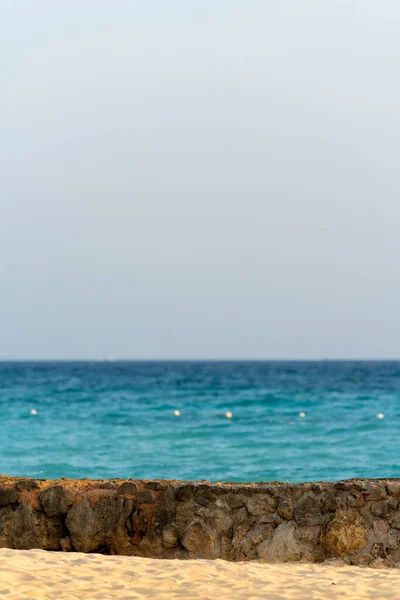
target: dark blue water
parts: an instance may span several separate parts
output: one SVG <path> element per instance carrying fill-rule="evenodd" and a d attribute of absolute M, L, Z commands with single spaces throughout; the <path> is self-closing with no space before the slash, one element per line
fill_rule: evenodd
<path fill-rule="evenodd" d="M 0 472 L 15 475 L 42 477 L 81 477 L 104 478 L 113 477 L 203 479 L 233 481 L 291 481 L 328 480 L 355 477 L 400 477 L 400 362 L 319 362 L 160 362 L 0 363 Z M 225 418 L 226 411 L 232 412 L 232 419 Z M 174 416 L 174 410 L 180 410 L 181 416 Z"/>

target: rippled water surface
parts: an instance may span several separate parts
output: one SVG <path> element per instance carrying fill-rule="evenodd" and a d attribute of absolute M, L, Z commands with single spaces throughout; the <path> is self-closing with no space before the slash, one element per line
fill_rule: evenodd
<path fill-rule="evenodd" d="M 202 479 L 236 481 L 301 481 L 358 477 L 399 477 L 400 389 L 400 363 L 396 362 L 158 362 L 0 363 L 0 472 L 16 475 L 43 477 L 113 477 Z M 229 410 L 233 415 L 230 420 L 225 415 Z"/>

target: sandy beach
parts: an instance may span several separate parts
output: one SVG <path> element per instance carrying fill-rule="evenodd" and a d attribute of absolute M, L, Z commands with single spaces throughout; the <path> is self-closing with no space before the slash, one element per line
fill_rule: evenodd
<path fill-rule="evenodd" d="M 189 561 L 161 560 L 92 554 L 46 552 L 39 550 L 20 551 L 0 548 L 0 598 L 11 600 L 21 600 L 25 598 L 68 600 L 148 599 L 201 599 L 222 598 L 250 600 L 259 598 L 296 600 L 341 598 L 362 599 L 392 599 L 397 597 L 400 586 L 400 572 L 393 569 L 378 569 L 351 567 L 336 563 L 319 565 L 293 564 L 230 563 L 220 560 L 193 560 Z"/>

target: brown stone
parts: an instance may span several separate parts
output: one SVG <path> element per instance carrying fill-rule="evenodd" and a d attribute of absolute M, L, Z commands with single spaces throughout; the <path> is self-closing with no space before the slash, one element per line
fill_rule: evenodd
<path fill-rule="evenodd" d="M 356 491 L 366 491 L 371 483 L 371 480 L 365 479 L 353 479 L 355 480 L 351 480 L 352 486 Z"/>
<path fill-rule="evenodd" d="M 68 537 L 70 536 L 65 536 L 67 537 L 62 538 L 60 542 L 61 547 L 62 551 L 67 552 L 68 552 L 72 551 L 72 547 L 70 538 Z"/>
<path fill-rule="evenodd" d="M 247 510 L 245 507 L 241 507 L 236 513 L 234 523 L 235 521 L 235 526 L 244 524 L 248 519 L 249 517 Z"/>
<path fill-rule="evenodd" d="M 349 560 L 343 559 L 350 564 L 354 565 L 365 566 L 370 566 L 374 560 L 374 559 L 371 555 L 371 554 L 366 553 L 362 553 L 355 558 Z"/>
<path fill-rule="evenodd" d="M 165 526 L 175 522 L 176 512 L 176 504 L 174 490 L 171 485 L 166 485 L 160 493 L 157 499 L 157 503 L 154 508 L 153 519 L 154 528 L 159 534 Z M 151 512 L 153 509 L 152 505 L 148 505 Z"/>
<path fill-rule="evenodd" d="M 384 543 L 380 542 L 373 542 L 372 545 L 371 551 L 371 555 L 376 558 L 381 558 L 383 559 L 387 557 L 387 550 Z"/>
<path fill-rule="evenodd" d="M 324 489 L 324 484 L 318 483 L 311 483 L 311 490 L 314 492 L 322 492 Z"/>
<path fill-rule="evenodd" d="M 40 487 L 38 482 L 36 480 L 32 479 L 26 479 L 18 481 L 15 485 L 15 487 L 19 490 L 23 490 L 30 491 L 34 489 L 38 489 Z"/>
<path fill-rule="evenodd" d="M 233 510 L 244 506 L 243 500 L 240 496 L 232 494 L 227 494 L 216 499 L 215 504 L 220 508 L 229 510 Z"/>
<path fill-rule="evenodd" d="M 194 484 L 188 484 L 184 485 L 180 485 L 177 487 L 175 492 L 176 500 L 180 502 L 187 500 L 188 500 L 193 497 L 195 490 L 196 489 Z"/>
<path fill-rule="evenodd" d="M 284 497 L 280 497 L 278 503 L 277 514 L 284 519 L 289 520 L 293 519 L 293 508 L 291 503 L 290 500 Z"/>
<path fill-rule="evenodd" d="M 398 532 L 390 528 L 389 524 L 386 519 L 378 519 L 373 520 L 373 529 L 372 531 L 373 535 L 370 534 L 370 538 L 375 542 L 383 545 L 385 550 L 394 550 L 398 548 L 399 542 L 399 536 Z"/>
<path fill-rule="evenodd" d="M 353 493 L 348 495 L 347 500 L 347 505 L 354 508 L 360 507 L 364 506 L 365 502 L 364 496 L 360 494 L 355 494 Z"/>
<path fill-rule="evenodd" d="M 334 484 L 334 489 L 338 490 L 349 491 L 353 486 L 353 485 L 352 481 L 346 480 L 341 480 L 343 481 L 339 481 Z"/>
<path fill-rule="evenodd" d="M 128 522 L 128 529 L 133 538 L 134 536 L 142 538 L 146 533 L 148 529 L 148 520 L 143 510 L 139 508 L 133 512 L 131 518 Z"/>
<path fill-rule="evenodd" d="M 106 490 L 112 489 L 116 489 L 117 487 L 117 485 L 113 482 L 103 482 L 105 483 L 101 483 L 99 487 L 101 489 L 108 489 Z"/>
<path fill-rule="evenodd" d="M 154 503 L 155 499 L 154 495 L 151 491 L 145 490 L 144 491 L 140 491 L 137 496 L 137 502 L 140 504 L 150 504 Z"/>
<path fill-rule="evenodd" d="M 294 507 L 294 518 L 298 525 L 303 526 L 314 526 L 324 524 L 324 516 L 321 511 L 321 499 L 312 494 L 308 494 L 299 500 Z"/>
<path fill-rule="evenodd" d="M 275 528 L 272 523 L 258 523 L 247 533 L 247 538 L 250 539 L 253 545 L 257 546 L 264 541 L 268 539 L 272 538 Z"/>
<path fill-rule="evenodd" d="M 0 506 L 6 506 L 10 504 L 17 503 L 19 498 L 19 492 L 17 489 L 13 488 L 8 488 L 0 490 Z"/>
<path fill-rule="evenodd" d="M 263 515 L 257 518 L 257 523 L 270 523 L 279 524 L 282 522 L 282 518 L 276 513 L 270 513 L 266 515 Z"/>
<path fill-rule="evenodd" d="M 296 528 L 295 533 L 295 538 L 301 541 L 309 543 L 314 546 L 316 546 L 320 543 L 322 530 L 321 526 L 308 526 L 304 527 L 300 527 Z"/>
<path fill-rule="evenodd" d="M 145 483 L 145 488 L 150 489 L 157 491 L 161 490 L 164 487 L 162 483 L 158 481 L 149 481 Z"/>
<path fill-rule="evenodd" d="M 127 530 L 131 528 L 131 517 L 134 507 L 134 501 L 128 498 L 124 498 L 122 504 L 122 509 L 117 519 L 115 520 L 109 533 L 106 537 L 106 549 L 111 554 L 117 554 L 128 555 L 132 554 L 133 545 L 132 542 L 132 537 Z"/>
<path fill-rule="evenodd" d="M 399 547 L 390 554 L 390 558 L 391 566 L 397 566 L 397 565 L 400 561 L 400 548 Z"/>
<path fill-rule="evenodd" d="M 247 510 L 251 515 L 256 516 L 266 515 L 272 513 L 276 511 L 277 504 L 277 500 L 268 494 L 257 494 L 247 498 L 246 501 Z"/>
<path fill-rule="evenodd" d="M 391 523 L 394 528 L 400 530 L 400 510 L 398 510 L 392 515 L 391 519 Z"/>
<path fill-rule="evenodd" d="M 336 498 L 333 494 L 334 493 L 329 493 L 322 499 L 321 506 L 321 510 L 323 514 L 326 514 L 331 513 L 336 511 L 337 507 Z"/>
<path fill-rule="evenodd" d="M 124 501 L 120 494 L 111 494 L 104 495 L 92 508 L 86 497 L 72 507 L 68 512 L 66 520 L 66 525 L 69 531 L 72 545 L 76 551 L 85 552 L 91 552 L 106 544 L 106 538 L 110 535 L 118 520 L 122 511 Z"/>
<path fill-rule="evenodd" d="M 354 554 L 366 547 L 368 540 L 367 538 L 368 528 L 367 524 L 360 514 L 350 508 L 348 512 L 338 511 L 335 517 L 326 527 L 325 541 L 325 545 L 328 557 L 336 558 Z"/>
<path fill-rule="evenodd" d="M 258 555 L 261 560 L 273 562 L 277 561 L 281 562 L 294 561 L 299 561 L 302 556 L 301 546 L 298 540 L 297 541 L 294 534 L 295 530 L 295 524 L 292 520 L 281 524 L 276 529 L 272 538 L 267 539 L 258 546 Z"/>
<path fill-rule="evenodd" d="M 177 527 L 173 524 L 165 526 L 162 532 L 162 543 L 165 548 L 172 548 L 178 546 L 179 540 L 179 533 Z"/>
<path fill-rule="evenodd" d="M 381 517 L 388 517 L 388 516 L 393 510 L 392 506 L 387 500 L 385 501 L 379 501 L 372 503 L 371 507 L 371 511 L 374 516 Z"/>
<path fill-rule="evenodd" d="M 387 539 L 389 532 L 389 526 L 387 522 L 383 519 L 375 519 L 373 522 L 373 531 L 374 535 L 378 537 L 380 541 L 382 541 L 387 540 Z"/>
<path fill-rule="evenodd" d="M 195 502 L 199 505 L 205 507 L 207 507 L 216 500 L 216 497 L 212 490 L 204 490 L 197 494 L 195 498 Z"/>
<path fill-rule="evenodd" d="M 225 511 L 219 508 L 215 508 L 217 509 L 212 509 L 206 513 L 206 516 L 205 516 L 207 524 L 221 535 L 227 534 L 231 528 L 233 524 L 233 517 L 229 511 Z"/>
<path fill-rule="evenodd" d="M 214 532 L 209 529 L 202 521 L 193 521 L 187 528 L 182 539 L 182 544 L 189 552 L 190 558 L 203 558 L 207 559 L 218 558 L 220 551 L 218 541 Z"/>
<path fill-rule="evenodd" d="M 71 544 L 76 551 L 85 552 L 90 552 L 96 549 L 100 543 L 96 537 L 97 532 L 100 527 L 93 515 L 93 510 L 87 498 L 84 497 L 79 503 L 73 505 L 73 506 L 69 511 L 66 520 L 66 525 L 70 533 Z"/>
<path fill-rule="evenodd" d="M 35 511 L 25 503 L 21 503 L 13 513 L 10 521 L 8 530 L 11 547 L 18 549 L 29 549 L 33 548 L 53 550 L 59 549 L 60 545 L 60 539 L 61 527 L 59 522 L 46 523 L 44 515 Z"/>
<path fill-rule="evenodd" d="M 187 525 L 193 521 L 195 516 L 199 516 L 198 506 L 192 501 L 185 502 L 179 502 L 176 504 L 175 519 L 174 519 L 179 525 L 182 533 L 186 529 Z"/>
<path fill-rule="evenodd" d="M 14 511 L 9 507 L 0 508 L 0 547 L 8 547 L 13 548 L 10 533 L 10 529 Z"/>
<path fill-rule="evenodd" d="M 387 483 L 387 490 L 390 495 L 395 496 L 400 496 L 400 481 L 391 481 Z"/>
<path fill-rule="evenodd" d="M 57 486 L 52 486 L 43 491 L 40 495 L 40 501 L 44 511 L 49 517 L 66 514 L 72 502 L 70 492 L 61 485 L 55 485 Z"/>
<path fill-rule="evenodd" d="M 387 498 L 387 492 L 386 487 L 384 484 L 380 483 L 371 483 L 370 485 L 365 492 L 367 501 L 371 501 L 382 500 Z"/>
<path fill-rule="evenodd" d="M 282 489 L 282 485 L 276 482 L 275 483 L 265 484 L 259 485 L 259 487 L 263 492 L 267 492 L 270 496 L 274 497 L 279 495 L 280 490 Z"/>
<path fill-rule="evenodd" d="M 162 544 L 162 538 L 149 534 L 143 538 L 140 542 L 138 546 L 140 551 L 140 555 L 146 557 L 158 557 L 162 556 L 163 552 L 165 551 Z"/>
<path fill-rule="evenodd" d="M 120 485 L 119 489 L 118 487 L 118 492 L 122 494 L 130 495 L 134 496 L 137 492 L 137 487 L 133 482 L 127 481 Z"/>
<path fill-rule="evenodd" d="M 245 523 L 235 528 L 232 540 L 231 549 L 228 555 L 229 560 L 240 561 L 245 561 L 257 558 L 257 549 L 254 544 L 254 540 L 251 535 L 249 536 L 249 523 Z"/>
<path fill-rule="evenodd" d="M 319 545 L 314 548 L 309 549 L 305 549 L 303 553 L 301 558 L 302 562 L 321 563 L 325 561 L 325 552 L 324 548 L 320 545 Z"/>

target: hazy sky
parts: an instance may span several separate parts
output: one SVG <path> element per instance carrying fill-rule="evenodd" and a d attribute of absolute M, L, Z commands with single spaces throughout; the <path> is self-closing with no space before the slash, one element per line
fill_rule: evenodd
<path fill-rule="evenodd" d="M 1 0 L 0 15 L 0 357 L 53 358 L 119 357 L 134 358 L 243 358 L 400 357 L 400 3 L 396 0 L 119 0 Z"/>

